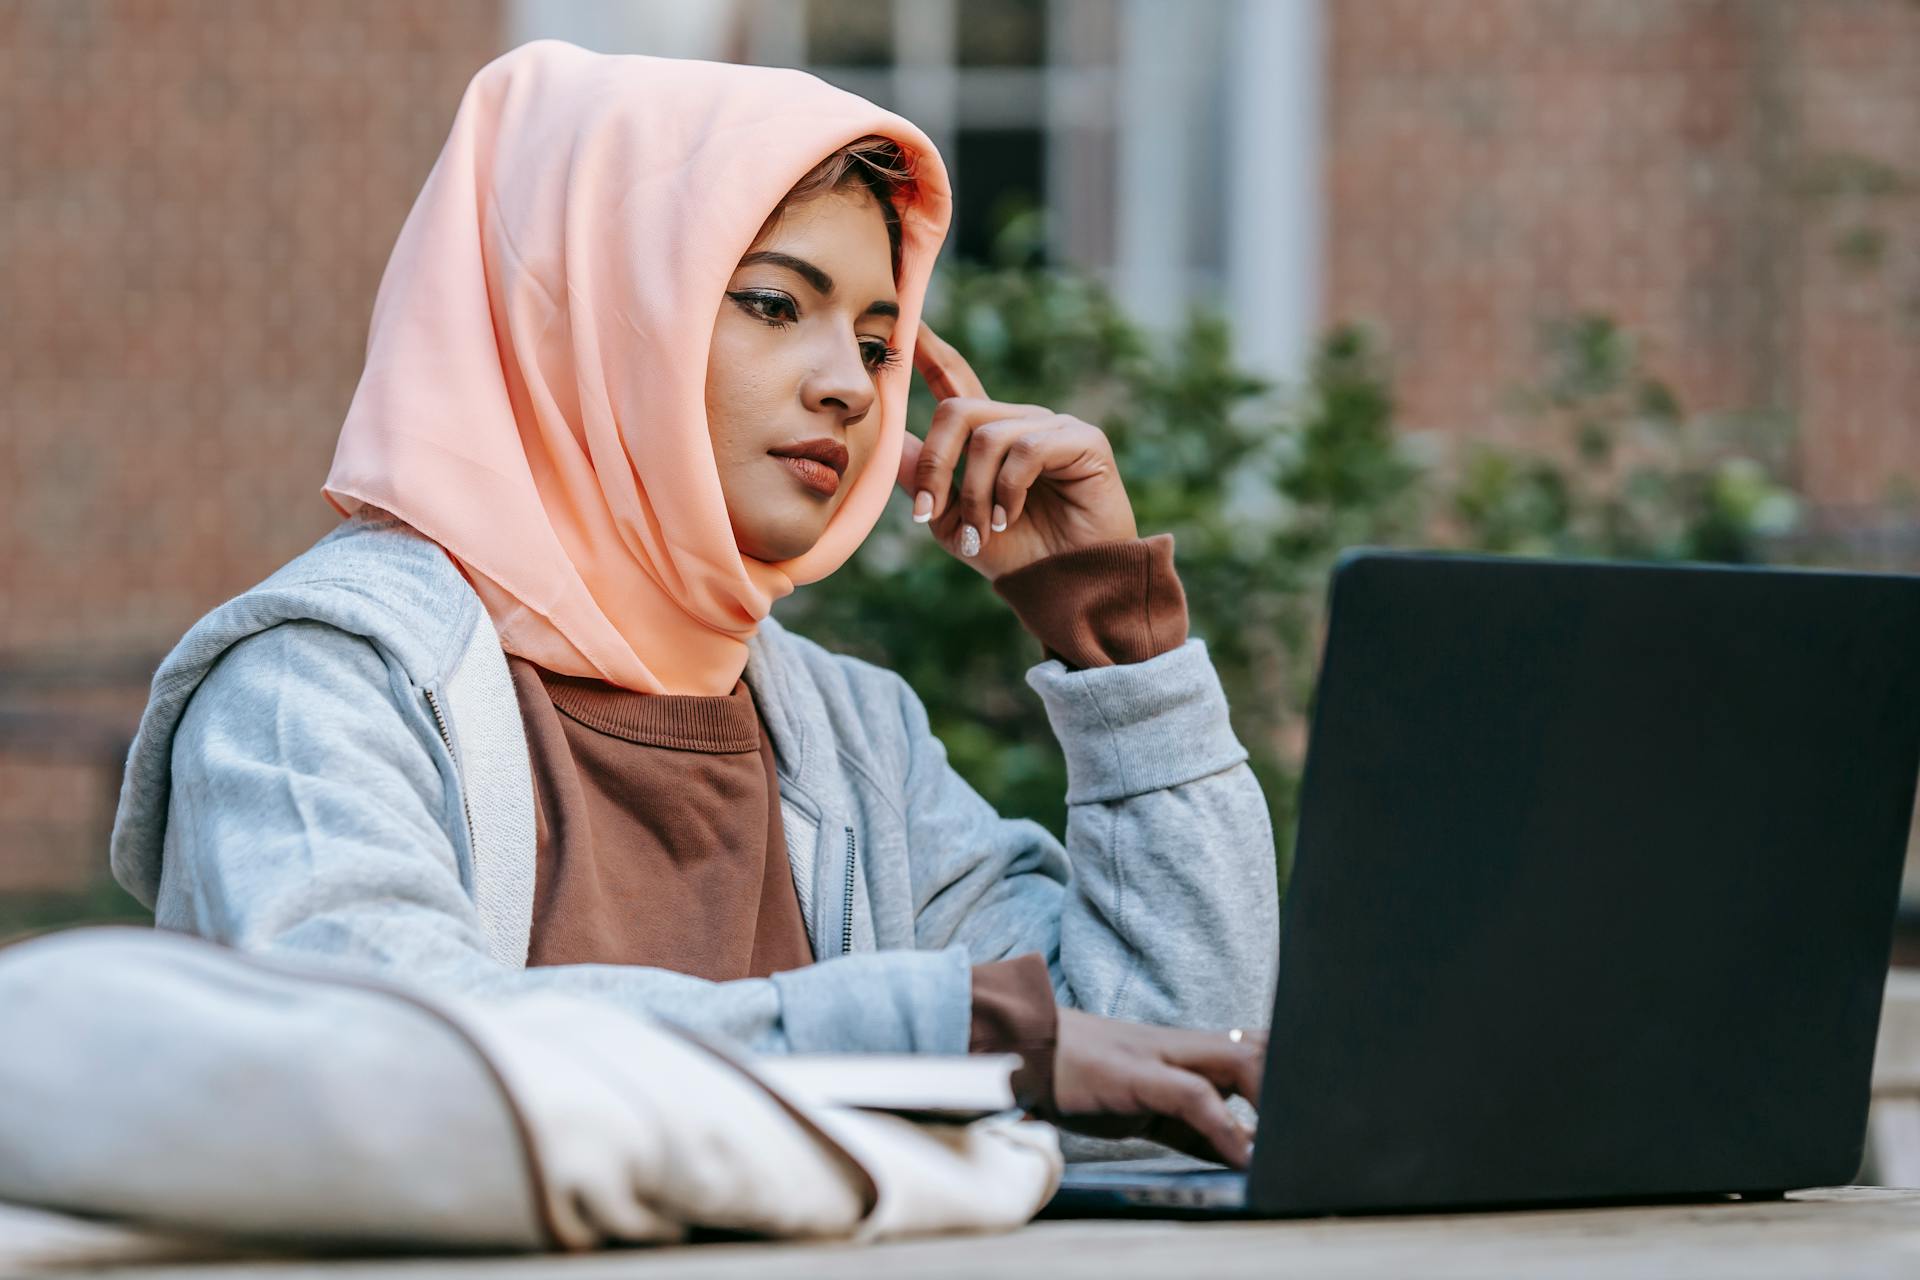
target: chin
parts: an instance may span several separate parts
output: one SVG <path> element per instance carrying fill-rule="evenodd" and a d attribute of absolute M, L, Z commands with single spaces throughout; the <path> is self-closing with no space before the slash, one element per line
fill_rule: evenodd
<path fill-rule="evenodd" d="M 825 521 L 795 521 L 778 527 L 763 527 L 749 532 L 739 543 L 745 553 L 766 562 L 777 562 L 791 559 L 803 554 L 817 544 Z"/>

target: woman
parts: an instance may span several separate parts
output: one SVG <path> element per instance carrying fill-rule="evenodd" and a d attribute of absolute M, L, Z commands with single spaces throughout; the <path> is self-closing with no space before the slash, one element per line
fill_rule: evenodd
<path fill-rule="evenodd" d="M 1276 918 L 1272 830 L 1202 640 L 1189 638 L 1169 534 L 1141 540 L 1103 433 L 1039 406 L 998 404 L 918 318 L 951 203 L 933 145 L 908 121 L 798 71 L 595 53 L 542 40 L 507 53 L 477 74 L 395 248 L 376 301 L 366 362 L 323 492 L 346 519 L 305 554 L 198 622 L 161 666 L 130 758 L 112 843 L 115 874 L 171 927 L 257 951 L 301 950 L 467 994 L 545 986 L 585 993 L 770 1051 L 1019 1051 L 1022 1099 L 1073 1127 L 1136 1133 L 1243 1163 L 1249 1139 L 1222 1099 L 1256 1092 L 1270 982 Z M 1068 844 L 1030 820 L 1000 818 L 948 765 L 917 698 L 899 677 L 786 632 L 768 614 L 774 600 L 842 564 L 871 529 L 896 483 L 917 494 L 915 518 L 987 578 L 1047 648 L 1028 678 L 1044 700 L 1070 765 Z M 942 400 L 924 442 L 906 435 L 907 349 Z"/>

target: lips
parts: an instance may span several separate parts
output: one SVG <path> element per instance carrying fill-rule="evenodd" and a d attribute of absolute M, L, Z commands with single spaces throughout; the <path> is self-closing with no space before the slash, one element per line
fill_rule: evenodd
<path fill-rule="evenodd" d="M 836 492 L 848 464 L 848 450 L 838 442 L 827 438 L 817 438 L 768 451 L 774 456 L 780 458 L 803 484 L 817 492 L 829 496 Z"/>
<path fill-rule="evenodd" d="M 828 465 L 810 458 L 776 455 L 783 464 L 805 485 L 818 493 L 829 496 L 836 492 L 840 483 L 840 475 Z"/>
<path fill-rule="evenodd" d="M 832 469 L 836 475 L 844 475 L 850 459 L 846 447 L 837 441 L 826 438 L 818 438 L 781 447 L 770 451 L 776 456 L 811 459 Z"/>

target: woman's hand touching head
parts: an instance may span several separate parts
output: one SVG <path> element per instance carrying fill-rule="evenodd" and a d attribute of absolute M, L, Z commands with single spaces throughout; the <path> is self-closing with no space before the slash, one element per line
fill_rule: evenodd
<path fill-rule="evenodd" d="M 922 320 L 912 358 L 938 400 L 924 439 L 907 435 L 898 466 L 897 485 L 915 496 L 914 521 L 928 524 L 942 546 L 991 580 L 1051 555 L 1104 542 L 1137 539 L 1136 520 L 1118 470 L 1111 442 L 1100 427 L 1038 405 L 991 400 L 969 363 Z"/>
<path fill-rule="evenodd" d="M 894 342 L 898 313 L 895 279 L 897 233 L 882 198 L 858 177 L 852 183 L 783 203 L 734 271 L 715 318 L 706 377 L 706 407 L 715 460 L 735 539 L 742 555 L 779 562 L 811 549 L 875 449 L 880 425 L 878 381 L 900 362 Z M 818 454 L 814 460 L 796 459 L 793 451 Z"/>

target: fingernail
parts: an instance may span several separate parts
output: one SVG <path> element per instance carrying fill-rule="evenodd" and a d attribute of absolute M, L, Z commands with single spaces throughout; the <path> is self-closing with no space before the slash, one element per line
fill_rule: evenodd
<path fill-rule="evenodd" d="M 934 499 L 931 492 L 923 490 L 916 493 L 913 510 L 913 518 L 915 522 L 926 523 L 931 517 Z"/>
<path fill-rule="evenodd" d="M 1007 525 L 1007 516 L 1003 506 L 995 504 L 992 509 L 992 520 L 991 527 L 995 532 L 1004 531 Z"/>
<path fill-rule="evenodd" d="M 962 555 L 970 558 L 977 555 L 981 548 L 981 538 L 978 530 L 973 524 L 968 524 L 963 527 L 960 548 Z"/>

